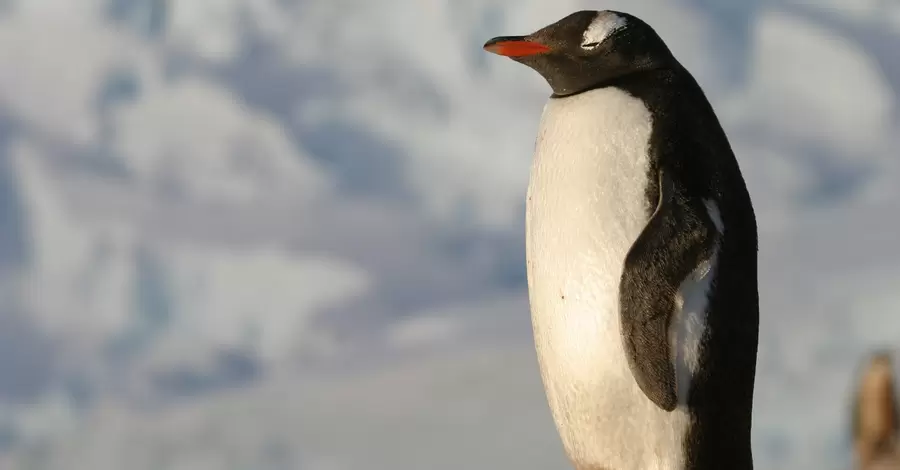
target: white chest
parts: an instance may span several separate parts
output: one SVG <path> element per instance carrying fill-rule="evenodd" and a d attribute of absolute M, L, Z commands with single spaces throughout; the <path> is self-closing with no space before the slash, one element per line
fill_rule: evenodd
<path fill-rule="evenodd" d="M 594 465 L 614 469 L 678 468 L 682 459 L 682 437 L 688 418 L 682 410 L 666 414 L 647 399 L 639 389 L 628 368 L 622 345 L 618 313 L 618 289 L 624 258 L 650 216 L 645 190 L 648 184 L 648 143 L 651 131 L 651 115 L 641 101 L 615 88 L 592 90 L 573 97 L 549 100 L 542 116 L 527 197 L 526 220 L 526 247 L 529 293 L 536 346 L 549 404 L 570 458 L 583 465 Z"/>

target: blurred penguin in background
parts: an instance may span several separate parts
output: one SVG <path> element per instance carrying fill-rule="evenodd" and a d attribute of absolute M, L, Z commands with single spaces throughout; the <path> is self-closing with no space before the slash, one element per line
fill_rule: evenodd
<path fill-rule="evenodd" d="M 887 352 L 877 352 L 869 360 L 858 385 L 853 405 L 852 430 L 857 468 L 861 470 L 900 470 L 900 449 L 898 449 L 898 427 L 900 423 L 894 385 L 894 376 L 891 357 Z"/>

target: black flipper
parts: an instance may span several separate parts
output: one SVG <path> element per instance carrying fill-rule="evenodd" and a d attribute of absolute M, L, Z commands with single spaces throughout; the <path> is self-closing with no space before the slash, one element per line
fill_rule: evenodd
<path fill-rule="evenodd" d="M 630 249 L 626 257 L 620 285 L 620 315 L 624 347 L 629 366 L 640 388 L 650 400 L 667 412 L 674 410 L 677 404 L 675 368 L 670 350 L 669 327 L 677 308 L 676 297 L 680 285 L 700 264 L 711 256 L 716 245 L 718 232 L 702 201 L 688 198 L 667 173 L 659 169 L 659 203 L 648 223 Z"/>

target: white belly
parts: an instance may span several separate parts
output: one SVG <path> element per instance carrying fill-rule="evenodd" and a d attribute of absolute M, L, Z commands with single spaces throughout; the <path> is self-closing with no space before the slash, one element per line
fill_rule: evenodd
<path fill-rule="evenodd" d="M 529 294 L 536 347 L 548 400 L 567 453 L 576 464 L 616 470 L 674 469 L 683 466 L 682 440 L 689 420 L 682 408 L 670 413 L 660 410 L 640 391 L 627 365 L 622 345 L 618 308 L 618 286 L 626 253 L 650 217 L 646 193 L 649 165 L 647 147 L 651 129 L 651 116 L 641 101 L 615 88 L 593 90 L 570 98 L 550 100 L 544 110 L 537 141 L 527 199 L 526 220 L 526 244 Z"/>

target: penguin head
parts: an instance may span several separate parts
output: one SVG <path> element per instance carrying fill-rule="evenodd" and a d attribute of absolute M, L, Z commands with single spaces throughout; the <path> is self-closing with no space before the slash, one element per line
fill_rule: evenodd
<path fill-rule="evenodd" d="M 633 15 L 614 11 L 596 11 L 587 10 L 574 13 L 529 35 L 523 36 L 503 36 L 490 39 L 483 47 L 487 51 L 510 58 L 535 70 L 545 78 L 556 96 L 566 96 L 597 87 L 633 73 L 661 68 L 674 65 L 675 61 L 665 43 L 649 25 Z"/>

